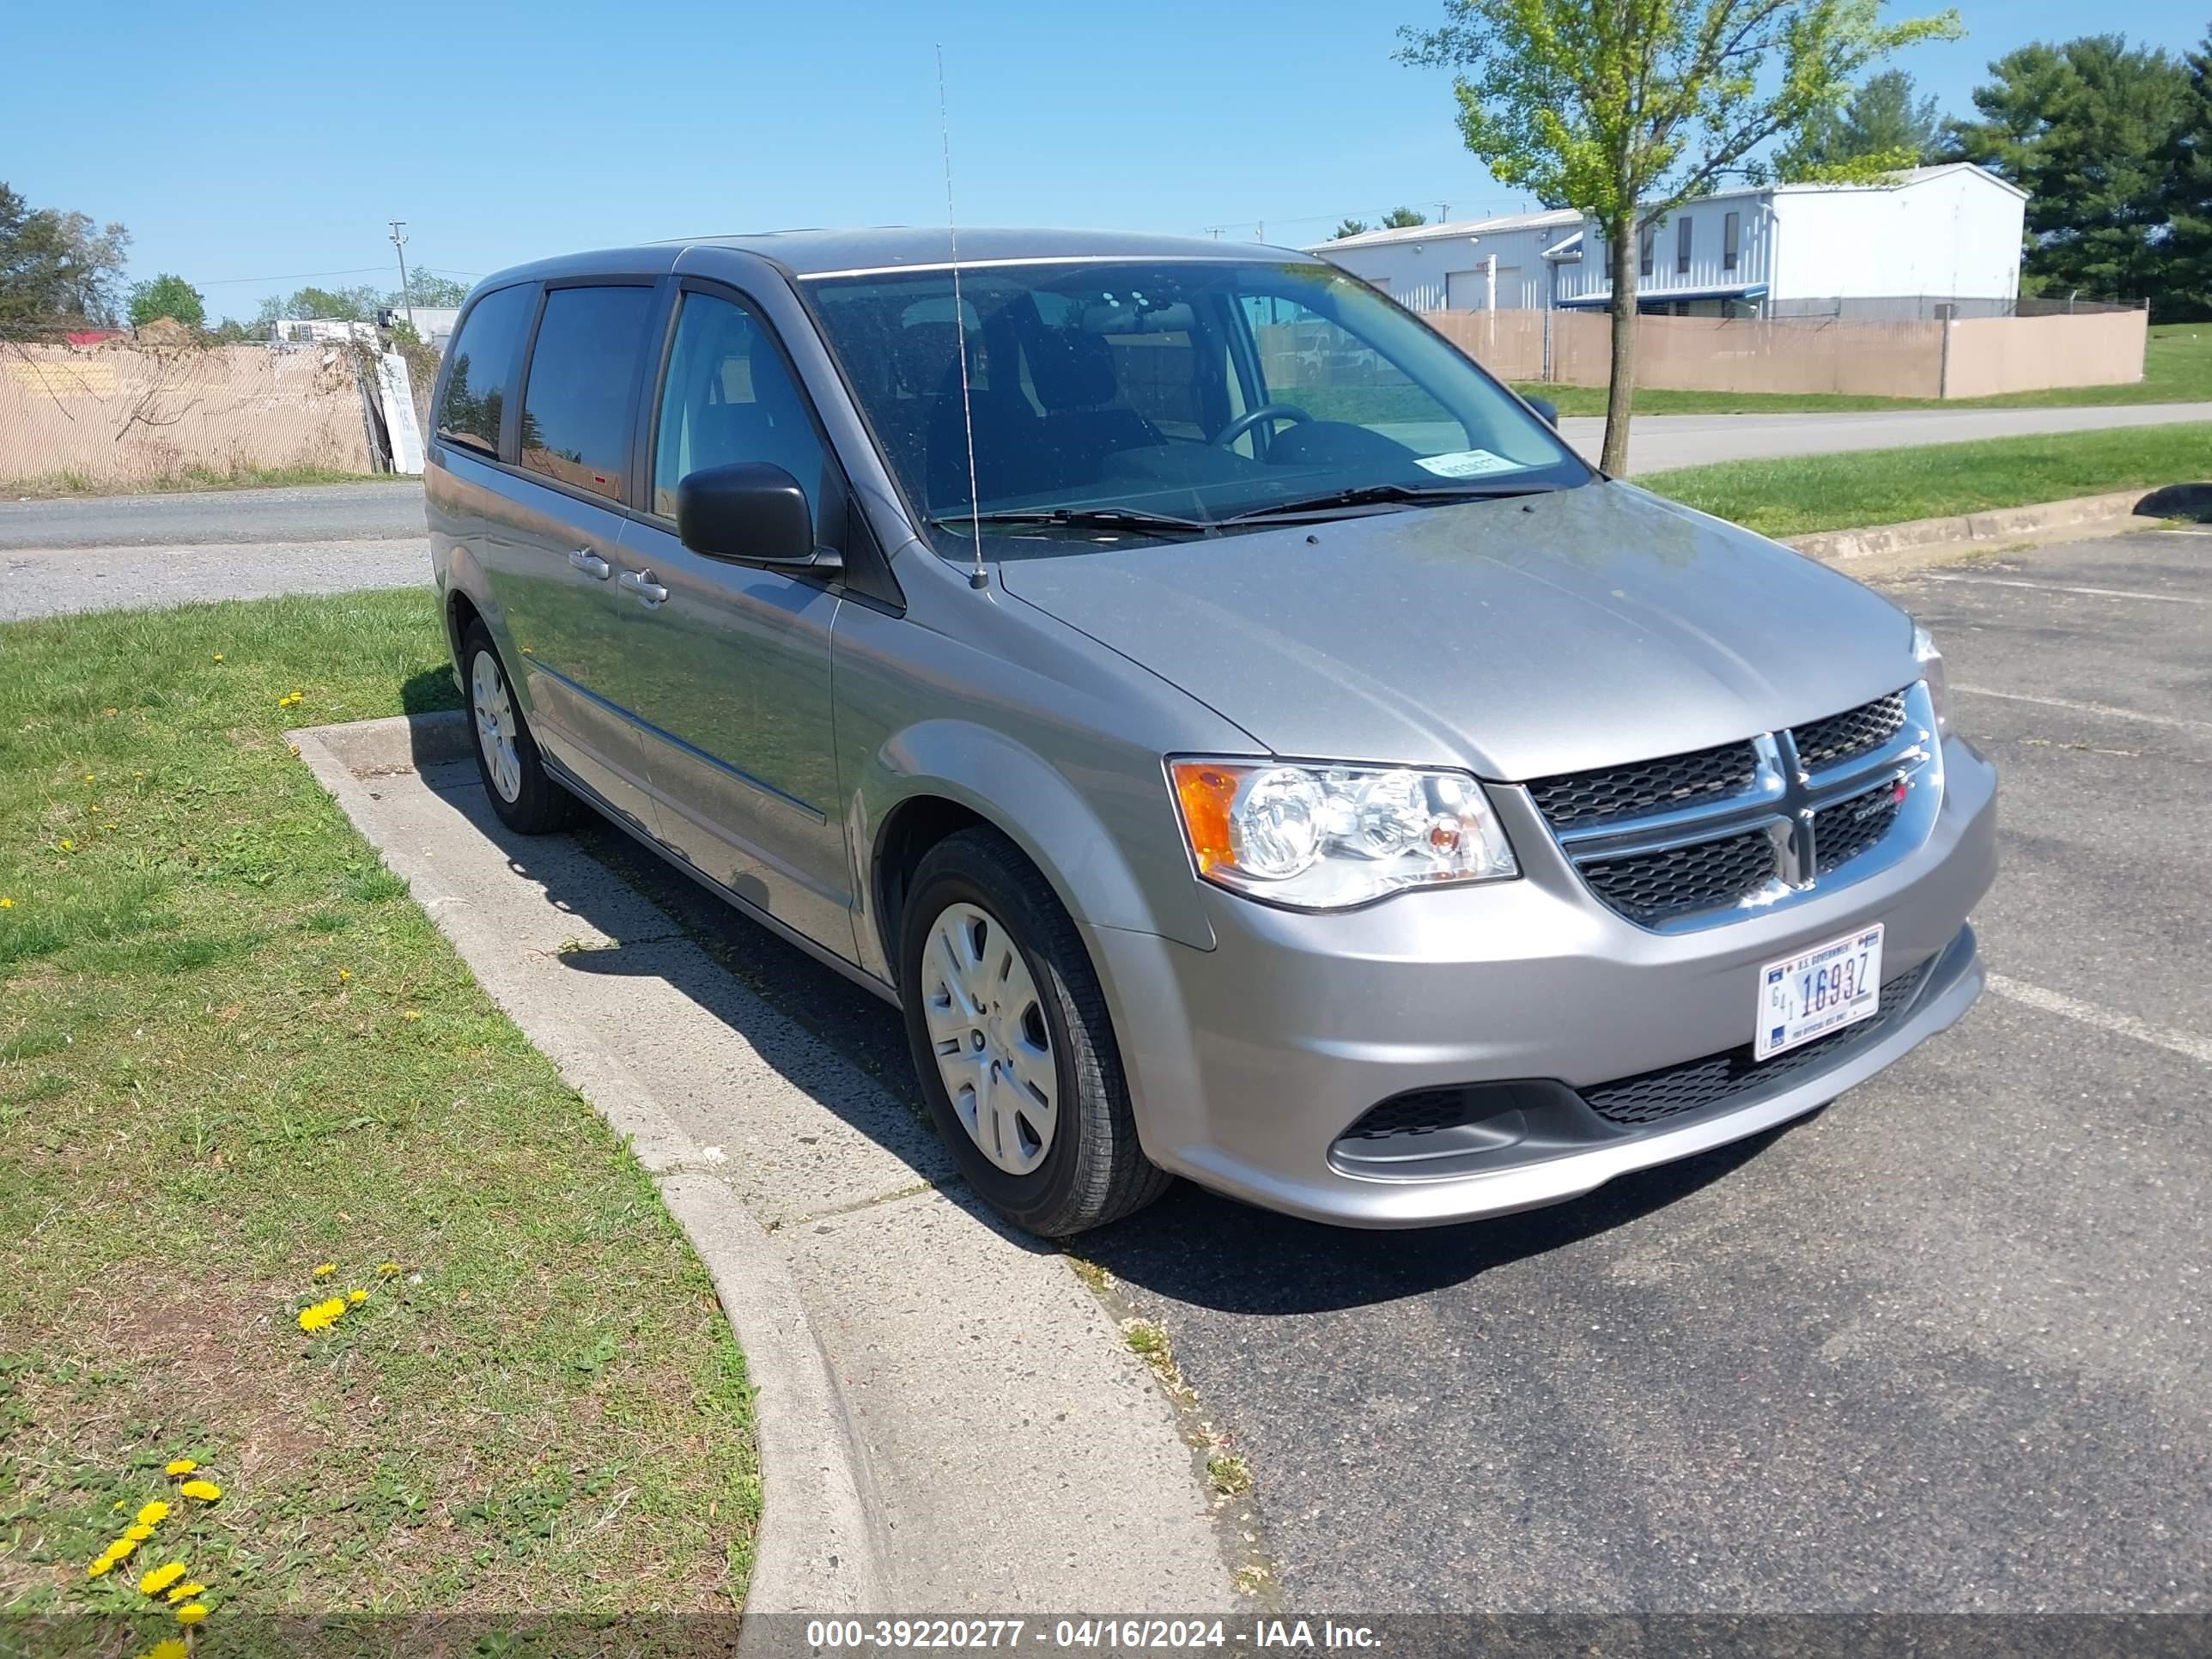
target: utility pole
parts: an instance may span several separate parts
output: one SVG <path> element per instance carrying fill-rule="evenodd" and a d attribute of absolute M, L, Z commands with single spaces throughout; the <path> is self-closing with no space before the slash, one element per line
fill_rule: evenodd
<path fill-rule="evenodd" d="M 404 234 L 404 221 L 396 219 L 390 221 L 391 236 L 398 253 L 403 302 L 410 331 L 415 328 L 415 320 L 412 310 L 411 297 L 404 260 L 404 246 L 407 239 Z"/>

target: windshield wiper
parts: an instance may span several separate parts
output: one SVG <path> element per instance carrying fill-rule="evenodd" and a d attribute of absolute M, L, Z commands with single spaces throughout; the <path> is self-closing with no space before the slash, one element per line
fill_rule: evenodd
<path fill-rule="evenodd" d="M 1259 523 L 1323 516 L 1337 509 L 1383 504 L 1437 504 L 1553 492 L 1558 486 L 1537 482 L 1441 483 L 1434 484 L 1393 482 L 1356 486 L 1276 503 L 1231 515 L 1219 521 L 1224 525 Z"/>
<path fill-rule="evenodd" d="M 952 513 L 933 516 L 933 526 L 955 531 L 979 523 L 987 526 L 1036 526 L 1052 528 L 1127 530 L 1206 534 L 1215 529 L 1212 521 L 1154 513 L 1138 508 L 1110 507 L 993 510 L 975 514 Z"/>

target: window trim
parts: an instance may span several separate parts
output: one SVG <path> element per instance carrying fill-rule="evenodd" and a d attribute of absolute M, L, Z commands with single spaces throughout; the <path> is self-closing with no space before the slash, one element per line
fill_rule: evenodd
<path fill-rule="evenodd" d="M 1692 216 L 1683 214 L 1677 216 L 1677 244 L 1675 270 L 1676 275 L 1687 275 L 1691 271 L 1693 249 Z"/>
<path fill-rule="evenodd" d="M 1741 252 L 1741 212 L 1732 210 L 1723 216 L 1723 268 L 1725 272 L 1739 270 Z"/>
<path fill-rule="evenodd" d="M 522 357 L 516 392 L 503 416 L 501 462 L 520 477 L 606 510 L 620 513 L 630 509 L 635 489 L 635 466 L 630 466 L 621 496 L 610 495 L 572 484 L 523 465 L 520 459 L 520 435 L 529 382 L 544 315 L 553 292 L 580 288 L 630 288 L 647 290 L 648 308 L 638 351 L 633 362 L 631 393 L 623 401 L 628 427 L 625 456 L 634 456 L 636 423 L 635 390 L 657 310 L 665 310 L 668 278 L 610 274 L 569 276 L 544 280 Z"/>
<path fill-rule="evenodd" d="M 1654 274 L 1656 259 L 1656 225 L 1648 222 L 1639 228 L 1638 264 L 1638 276 L 1650 277 Z"/>

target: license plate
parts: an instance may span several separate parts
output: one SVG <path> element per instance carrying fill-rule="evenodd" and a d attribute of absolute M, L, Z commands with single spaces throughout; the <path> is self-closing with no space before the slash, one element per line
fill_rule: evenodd
<path fill-rule="evenodd" d="M 1879 1007 L 1883 927 L 1877 925 L 1762 967 L 1759 976 L 1754 1059 L 1760 1061 L 1873 1016 Z"/>

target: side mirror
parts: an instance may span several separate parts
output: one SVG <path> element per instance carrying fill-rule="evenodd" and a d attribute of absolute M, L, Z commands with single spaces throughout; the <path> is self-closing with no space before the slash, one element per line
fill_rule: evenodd
<path fill-rule="evenodd" d="M 707 557 L 747 562 L 836 570 L 841 562 L 834 551 L 817 547 L 809 506 L 803 488 L 787 471 L 768 462 L 741 462 L 695 471 L 682 478 L 677 490 L 677 524 L 683 545 Z"/>
<path fill-rule="evenodd" d="M 1528 398 L 1524 400 L 1544 421 L 1556 430 L 1559 425 L 1559 413 L 1556 404 L 1549 400 L 1539 398 Z"/>

